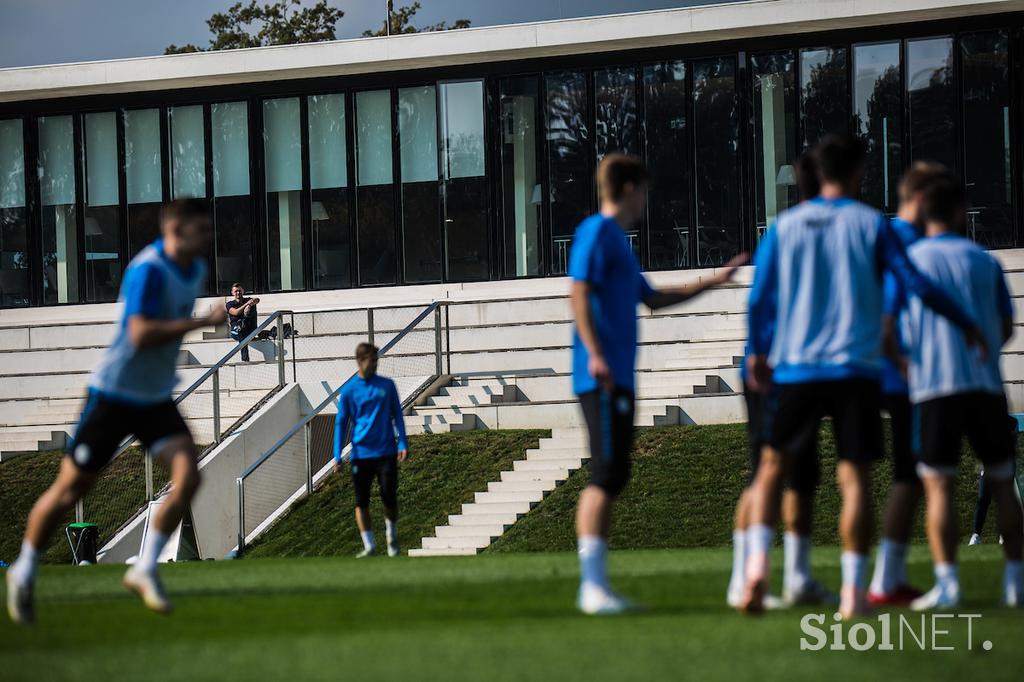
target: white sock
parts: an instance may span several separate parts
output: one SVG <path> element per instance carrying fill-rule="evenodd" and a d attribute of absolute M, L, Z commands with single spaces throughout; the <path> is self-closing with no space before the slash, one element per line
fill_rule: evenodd
<path fill-rule="evenodd" d="M 1004 585 L 1021 585 L 1024 578 L 1024 572 L 1022 572 L 1022 561 L 1012 561 L 1008 560 L 1005 562 L 1004 575 Z"/>
<path fill-rule="evenodd" d="M 946 589 L 953 587 L 959 590 L 959 583 L 958 566 L 954 563 L 935 563 L 934 572 L 937 583 L 941 588 Z"/>
<path fill-rule="evenodd" d="M 26 540 L 23 540 L 19 556 L 9 570 L 13 581 L 20 585 L 28 585 L 34 582 L 38 564 L 38 550 L 30 543 Z"/>
<path fill-rule="evenodd" d="M 157 530 L 151 526 L 148 530 L 143 546 L 135 565 L 136 569 L 144 571 L 154 571 L 157 566 L 158 559 L 168 540 L 168 535 Z"/>
<path fill-rule="evenodd" d="M 759 524 L 749 526 L 746 539 L 747 561 L 746 571 L 748 579 L 752 577 L 757 578 L 765 577 L 768 565 L 768 553 L 773 543 L 774 537 L 774 530 L 768 526 Z"/>
<path fill-rule="evenodd" d="M 844 587 L 849 586 L 859 588 L 863 585 L 867 562 L 867 556 L 853 551 L 843 551 L 841 555 L 841 564 L 842 584 Z"/>
<path fill-rule="evenodd" d="M 386 535 L 389 546 L 397 544 L 398 539 L 397 534 L 397 522 L 387 518 L 385 519 L 386 527 Z"/>
<path fill-rule="evenodd" d="M 733 557 L 732 572 L 727 594 L 739 594 L 744 588 L 745 583 L 746 549 L 746 530 L 734 529 L 733 534 Z"/>
<path fill-rule="evenodd" d="M 890 594 L 898 587 L 905 571 L 906 546 L 902 543 L 887 539 L 882 539 L 877 553 L 870 589 L 875 594 Z"/>
<path fill-rule="evenodd" d="M 375 545 L 374 534 L 372 530 L 367 531 L 361 531 L 360 536 L 361 534 L 362 541 L 364 545 L 364 549 L 368 551 L 375 551 Z"/>
<path fill-rule="evenodd" d="M 785 532 L 784 537 L 784 571 L 783 586 L 790 591 L 800 591 L 810 578 L 810 568 L 809 563 L 810 539 L 792 532 Z"/>
<path fill-rule="evenodd" d="M 607 545 L 606 541 L 603 537 L 594 535 L 586 535 L 578 537 L 578 553 L 580 562 L 581 582 L 583 586 L 591 585 L 602 588 L 607 589 L 608 585 L 606 567 Z"/>

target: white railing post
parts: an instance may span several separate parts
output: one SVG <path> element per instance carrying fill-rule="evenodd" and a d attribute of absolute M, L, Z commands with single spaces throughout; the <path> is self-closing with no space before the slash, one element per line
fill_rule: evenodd
<path fill-rule="evenodd" d="M 148 454 L 144 453 L 143 456 L 145 464 L 145 474 L 146 500 L 149 502 L 153 501 L 154 497 L 154 489 L 153 468 L 152 459 Z"/>
<path fill-rule="evenodd" d="M 279 386 L 283 387 L 286 381 L 284 357 L 284 334 L 283 317 L 279 314 L 276 321 L 277 337 L 278 369 Z"/>
<path fill-rule="evenodd" d="M 245 515 L 244 492 L 244 478 L 237 478 L 238 498 L 238 514 L 239 518 L 238 535 L 238 555 L 243 552 L 245 545 Z"/>
<path fill-rule="evenodd" d="M 306 484 L 306 491 L 307 495 L 311 494 L 313 489 L 312 480 L 313 476 L 311 456 L 312 456 L 311 445 L 311 422 L 306 424 L 304 428 L 305 448 L 305 462 Z"/>
<path fill-rule="evenodd" d="M 442 354 L 441 313 L 441 309 L 439 305 L 435 310 L 434 320 L 435 332 L 435 375 L 440 376 L 443 372 Z"/>
<path fill-rule="evenodd" d="M 220 392 L 219 369 L 214 372 L 212 379 L 212 385 L 213 399 L 212 403 L 213 411 L 213 431 L 214 443 L 219 444 L 221 439 L 221 415 Z"/>

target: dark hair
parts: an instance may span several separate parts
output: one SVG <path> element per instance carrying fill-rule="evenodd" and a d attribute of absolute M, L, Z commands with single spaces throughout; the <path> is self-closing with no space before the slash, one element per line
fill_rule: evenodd
<path fill-rule="evenodd" d="M 806 201 L 820 195 L 820 182 L 818 176 L 818 164 L 812 153 L 809 151 L 803 153 L 797 158 L 794 170 L 795 170 L 796 182 L 800 201 Z"/>
<path fill-rule="evenodd" d="M 242 284 L 238 282 L 236 282 L 231 285 L 231 289 L 238 288 L 242 289 L 244 292 L 244 288 Z"/>
<path fill-rule="evenodd" d="M 900 182 L 900 190 L 902 194 L 910 197 L 926 190 L 936 179 L 949 174 L 949 170 L 942 164 L 934 161 L 917 161 L 907 170 Z"/>
<path fill-rule="evenodd" d="M 649 179 L 649 173 L 639 158 L 621 153 L 612 153 L 605 156 L 601 161 L 597 169 L 596 178 L 600 198 L 615 201 L 621 199 L 627 184 L 632 184 L 635 188 L 647 183 Z"/>
<path fill-rule="evenodd" d="M 960 179 L 948 172 L 932 179 L 924 191 L 921 207 L 925 223 L 935 223 L 952 232 L 963 233 L 966 222 L 966 212 L 967 204 L 966 193 Z"/>
<path fill-rule="evenodd" d="M 370 342 L 362 342 L 357 345 L 355 352 L 356 361 L 361 361 L 369 357 L 378 353 L 378 348 Z"/>
<path fill-rule="evenodd" d="M 171 201 L 163 206 L 161 212 L 161 221 L 187 222 L 209 218 L 211 214 L 210 206 L 208 200 L 197 198 L 180 198 Z"/>
<path fill-rule="evenodd" d="M 822 181 L 845 183 L 849 182 L 861 169 L 864 163 L 866 154 L 865 146 L 861 140 L 851 135 L 845 134 L 829 134 L 824 137 L 817 146 L 814 154 L 818 167 L 818 173 Z"/>

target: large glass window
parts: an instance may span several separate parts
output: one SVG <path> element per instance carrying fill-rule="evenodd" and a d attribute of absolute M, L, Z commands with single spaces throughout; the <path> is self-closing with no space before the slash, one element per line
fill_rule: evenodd
<path fill-rule="evenodd" d="M 753 123 L 756 227 L 760 236 L 767 227 L 773 223 L 778 213 L 795 204 L 798 200 L 794 165 L 797 146 L 796 134 L 797 110 L 795 55 L 789 51 L 771 54 L 756 55 L 751 58 L 753 93 L 752 105 L 754 117 Z"/>
<path fill-rule="evenodd" d="M 38 168 L 42 233 L 43 296 L 44 304 L 73 303 L 79 301 L 78 273 L 79 253 L 77 219 L 75 207 L 76 195 L 74 140 L 74 122 L 72 116 L 53 116 L 38 118 L 38 135 L 39 139 Z"/>
<path fill-rule="evenodd" d="M 396 280 L 396 241 L 392 154 L 391 95 L 387 90 L 357 92 L 355 99 L 356 133 L 356 191 L 359 280 L 361 284 L 393 284 Z"/>
<path fill-rule="evenodd" d="M 1008 35 L 1002 30 L 963 36 L 960 41 L 962 53 L 964 156 L 963 171 L 969 202 L 968 235 L 988 248 L 1013 247 L 1013 214 L 1011 208 L 1011 166 L 1008 53 Z"/>
<path fill-rule="evenodd" d="M 211 140 L 214 195 L 213 207 L 215 226 L 216 292 L 229 292 L 232 284 L 238 282 L 248 289 L 256 288 L 253 279 L 253 225 L 250 192 L 248 116 L 246 102 L 215 103 L 211 107 Z"/>
<path fill-rule="evenodd" d="M 441 236 L 439 217 L 437 99 L 435 85 L 400 89 L 398 93 L 398 113 L 402 191 L 403 252 L 406 282 L 436 282 L 442 279 Z"/>
<path fill-rule="evenodd" d="M 720 266 L 739 252 L 740 244 L 738 194 L 738 101 L 735 84 L 735 61 L 731 58 L 693 61 L 694 138 L 695 142 L 697 222 L 696 226 L 698 267 Z"/>
<path fill-rule="evenodd" d="M 855 132 L 865 143 L 867 152 L 862 193 L 863 200 L 888 213 L 896 212 L 898 202 L 898 184 L 902 169 L 902 91 L 900 61 L 900 42 L 855 46 L 853 53 L 854 85 L 854 116 Z"/>
<path fill-rule="evenodd" d="M 160 140 L 160 115 L 158 109 L 127 110 L 123 114 L 124 136 L 128 239 L 129 257 L 133 257 L 140 250 L 159 236 L 159 215 L 162 198 L 162 154 Z"/>
<path fill-rule="evenodd" d="M 351 286 L 350 206 L 347 159 L 347 134 L 345 96 L 340 94 L 313 96 L 308 98 L 309 159 L 310 171 L 310 214 L 312 225 L 314 288 L 338 288 Z"/>
<path fill-rule="evenodd" d="M 206 158 L 203 107 L 199 105 L 193 106 L 175 107 L 169 110 L 169 146 L 172 159 L 171 170 L 171 198 L 194 197 L 206 197 Z"/>
<path fill-rule="evenodd" d="M 86 300 L 90 302 L 116 301 L 121 278 L 120 253 L 120 221 L 116 115 L 113 111 L 84 115 L 84 160 L 85 194 L 84 221 L 86 284 Z"/>
<path fill-rule="evenodd" d="M 551 274 L 564 274 L 567 270 L 569 249 L 576 226 L 592 212 L 594 204 L 594 188 L 587 114 L 588 89 L 585 74 L 578 72 L 548 74 L 545 79 L 549 182 L 550 188 Z"/>
<path fill-rule="evenodd" d="M 447 259 L 446 278 L 450 281 L 465 281 L 486 280 L 489 275 L 489 248 L 487 210 L 488 205 L 485 151 L 483 81 L 467 81 L 440 84 L 442 161 L 443 179 L 444 236 Z"/>
<path fill-rule="evenodd" d="M 538 79 L 533 77 L 503 79 L 500 84 L 501 118 L 501 175 L 504 252 L 504 272 L 506 276 L 522 277 L 541 274 L 541 241 L 542 191 L 538 151 L 539 129 L 537 117 L 539 94 Z"/>
<path fill-rule="evenodd" d="M 20 119 L 0 120 L 0 307 L 27 306 L 30 302 L 30 289 L 28 275 L 28 239 L 25 182 L 25 166 L 23 125 Z"/>
<path fill-rule="evenodd" d="M 847 75 L 847 54 L 845 48 L 825 48 L 800 51 L 801 120 L 803 149 L 812 147 L 828 133 L 846 133 L 848 129 L 849 113 Z"/>
<path fill-rule="evenodd" d="M 910 156 L 912 160 L 928 160 L 937 161 L 954 169 L 956 165 L 956 147 L 954 69 L 953 38 L 938 38 L 907 42 L 907 76 L 909 107 Z"/>
<path fill-rule="evenodd" d="M 266 233 L 268 258 L 267 269 L 269 289 L 273 291 L 300 289 L 304 287 L 303 264 L 302 213 L 301 207 L 302 171 L 300 102 L 298 98 L 264 100 L 263 104 L 264 146 L 266 194 Z"/>
<path fill-rule="evenodd" d="M 597 70 L 594 75 L 596 114 L 595 137 L 597 160 L 612 152 L 621 152 L 634 155 L 638 153 L 636 98 L 636 74 L 634 68 L 624 67 Z"/>
<path fill-rule="evenodd" d="M 690 212 L 691 163 L 687 121 L 689 106 L 686 79 L 686 65 L 680 61 L 645 66 L 643 71 L 644 123 L 644 156 L 651 174 L 647 210 L 648 238 L 648 261 L 651 269 L 671 269 L 688 267 L 690 263 Z"/>

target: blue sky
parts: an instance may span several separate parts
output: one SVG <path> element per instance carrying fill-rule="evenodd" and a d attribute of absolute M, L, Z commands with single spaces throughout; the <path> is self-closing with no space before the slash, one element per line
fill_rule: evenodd
<path fill-rule="evenodd" d="M 236 0 L 0 0 L 0 68 L 161 54 L 170 43 L 207 45 L 209 34 L 205 21 L 212 13 L 226 9 Z M 467 17 L 477 26 L 705 4 L 712 0 L 421 0 L 422 8 L 417 15 L 419 24 Z M 346 14 L 338 26 L 339 38 L 355 37 L 371 26 L 382 25 L 385 0 L 333 0 Z M 412 0 L 395 0 L 395 6 L 411 4 Z"/>

